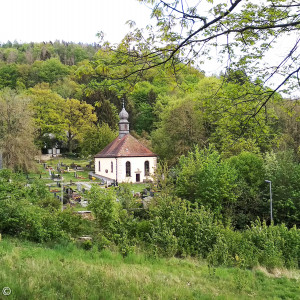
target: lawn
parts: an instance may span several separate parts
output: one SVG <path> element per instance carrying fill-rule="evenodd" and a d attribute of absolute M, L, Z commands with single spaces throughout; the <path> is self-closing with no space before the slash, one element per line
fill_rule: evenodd
<path fill-rule="evenodd" d="M 96 246 L 90 250 L 79 249 L 73 244 L 46 246 L 3 237 L 0 243 L 0 290 L 8 286 L 12 292 L 9 299 L 186 299 L 300 299 L 299 271 L 287 271 L 278 277 L 261 270 L 243 270 L 236 268 L 223 268 L 209 269 L 205 262 L 191 259 L 151 259 L 141 254 L 133 254 L 125 258 L 118 254 L 105 250 L 99 252 Z M 7 299 L 4 295 L 0 299 Z"/>
<path fill-rule="evenodd" d="M 47 167 L 52 167 L 55 174 L 58 174 L 57 169 L 58 164 L 62 163 L 65 164 L 61 167 L 62 173 L 59 175 L 62 176 L 64 181 L 67 182 L 74 181 L 72 182 L 85 181 L 90 181 L 88 174 L 91 170 L 85 167 L 89 164 L 89 160 L 83 159 L 71 159 L 65 158 L 59 157 L 61 158 L 54 158 L 44 163 L 48 166 Z M 29 173 L 29 178 L 40 178 L 40 177 L 48 183 L 50 176 L 48 168 L 45 169 L 43 163 L 38 165 L 38 171 L 34 173 Z M 78 166 L 80 166 L 85 170 L 77 170 L 71 167 L 72 163 Z M 68 170 L 66 166 L 70 166 Z"/>

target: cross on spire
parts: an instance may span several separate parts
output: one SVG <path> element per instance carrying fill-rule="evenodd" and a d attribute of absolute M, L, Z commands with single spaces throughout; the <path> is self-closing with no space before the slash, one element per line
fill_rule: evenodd
<path fill-rule="evenodd" d="M 124 110 L 125 107 L 125 101 L 123 97 L 122 102 L 122 106 Z"/>

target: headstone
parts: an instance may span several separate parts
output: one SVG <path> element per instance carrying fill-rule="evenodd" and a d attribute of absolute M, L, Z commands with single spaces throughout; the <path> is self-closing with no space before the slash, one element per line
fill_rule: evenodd
<path fill-rule="evenodd" d="M 80 204 L 82 207 L 87 207 L 88 205 L 88 201 L 81 201 Z"/>

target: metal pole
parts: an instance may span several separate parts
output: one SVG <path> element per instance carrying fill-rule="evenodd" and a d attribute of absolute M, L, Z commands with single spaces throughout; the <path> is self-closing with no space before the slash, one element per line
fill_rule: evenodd
<path fill-rule="evenodd" d="M 273 222 L 273 218 L 272 207 L 272 184 L 270 180 L 270 209 L 271 223 Z"/>
<path fill-rule="evenodd" d="M 270 195 L 270 215 L 271 223 L 273 222 L 273 218 L 272 207 L 272 185 L 271 181 L 267 180 L 264 181 L 268 183 L 269 183 Z"/>
<path fill-rule="evenodd" d="M 61 199 L 62 205 L 61 209 L 63 212 L 63 181 L 61 181 Z"/>

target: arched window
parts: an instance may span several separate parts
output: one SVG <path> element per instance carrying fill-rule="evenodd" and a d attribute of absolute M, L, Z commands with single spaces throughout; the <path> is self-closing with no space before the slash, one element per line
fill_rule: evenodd
<path fill-rule="evenodd" d="M 145 161 L 144 166 L 144 168 L 145 176 L 149 176 L 150 172 L 149 163 L 149 161 Z"/>
<path fill-rule="evenodd" d="M 111 162 L 111 173 L 113 173 L 113 162 Z"/>
<path fill-rule="evenodd" d="M 126 163 L 126 177 L 131 177 L 131 164 L 128 160 Z"/>
<path fill-rule="evenodd" d="M 99 160 L 98 165 L 98 171 L 101 171 L 101 164 Z"/>

